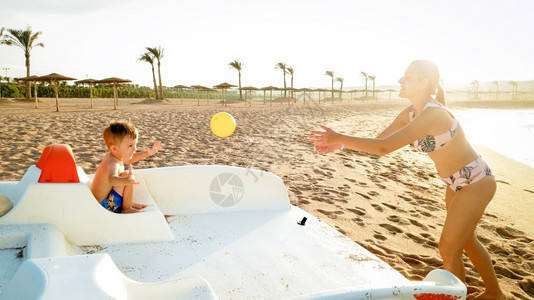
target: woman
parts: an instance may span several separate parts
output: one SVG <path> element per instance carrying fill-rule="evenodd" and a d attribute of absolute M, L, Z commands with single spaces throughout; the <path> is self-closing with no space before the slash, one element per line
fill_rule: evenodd
<path fill-rule="evenodd" d="M 321 126 L 324 131 L 311 131 L 310 138 L 317 151 L 325 154 L 335 150 L 345 148 L 380 155 L 385 155 L 410 143 L 419 151 L 428 153 L 429 157 L 434 161 L 438 174 L 448 185 L 445 198 L 447 210 L 447 214 L 439 244 L 439 250 L 443 260 L 444 268 L 465 282 L 465 269 L 462 259 L 463 249 L 466 252 L 485 284 L 486 291 L 479 296 L 480 299 L 504 299 L 488 252 L 478 240 L 475 233 L 476 226 L 496 191 L 496 183 L 490 169 L 468 142 L 462 129 L 455 118 L 446 108 L 443 89 L 439 86 L 439 71 L 433 63 L 423 60 L 412 62 L 399 82 L 401 86 L 400 97 L 409 99 L 412 105 L 404 109 L 388 127 L 376 138 L 361 138 L 340 134 L 329 128 Z"/>

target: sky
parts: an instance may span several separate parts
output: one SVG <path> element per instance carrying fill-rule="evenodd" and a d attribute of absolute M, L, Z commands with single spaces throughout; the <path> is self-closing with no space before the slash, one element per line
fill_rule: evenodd
<path fill-rule="evenodd" d="M 294 69 L 294 88 L 329 87 L 332 81 L 324 72 L 334 71 L 335 76 L 344 78 L 344 87 L 363 86 L 362 71 L 376 76 L 376 85 L 395 85 L 411 61 L 418 59 L 428 59 L 438 64 L 445 87 L 449 84 L 503 80 L 534 80 L 534 1 L 526 0 L 497 1 L 493 0 L 421 0 L 271 0 L 267 1 L 239 0 L 0 0 L 0 28 L 25 29 L 29 26 L 35 32 L 42 32 L 37 41 L 45 44 L 45 48 L 35 47 L 31 53 L 31 75 L 43 75 L 55 72 L 79 79 L 117 77 L 129 79 L 136 84 L 152 86 L 151 64 L 137 60 L 149 47 L 161 47 L 165 51 L 160 66 L 164 86 L 187 85 L 213 86 L 223 82 L 238 84 L 238 72 L 227 65 L 236 59 L 242 63 L 242 86 L 283 86 L 282 71 L 274 67 L 279 61 Z M 20 48 L 0 45 L 0 75 L 11 77 L 26 76 L 24 53 Z"/>

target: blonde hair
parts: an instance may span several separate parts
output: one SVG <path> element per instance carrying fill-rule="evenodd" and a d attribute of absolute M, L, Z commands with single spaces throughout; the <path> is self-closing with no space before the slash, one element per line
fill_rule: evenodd
<path fill-rule="evenodd" d="M 446 105 L 444 90 L 440 83 L 440 74 L 437 66 L 433 62 L 426 60 L 414 60 L 410 65 L 418 76 L 422 79 L 427 79 L 429 83 L 429 91 L 428 91 L 430 95 L 435 95 L 435 99 L 444 105 Z"/>
<path fill-rule="evenodd" d="M 107 147 L 109 148 L 113 145 L 119 145 L 126 136 L 135 140 L 138 136 L 138 131 L 134 125 L 129 122 L 125 121 L 114 121 L 107 127 L 105 129 L 103 133 L 103 137 Z"/>

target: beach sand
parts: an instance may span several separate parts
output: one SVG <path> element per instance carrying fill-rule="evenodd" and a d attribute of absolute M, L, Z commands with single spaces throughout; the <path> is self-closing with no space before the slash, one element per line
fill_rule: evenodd
<path fill-rule="evenodd" d="M 241 103 L 224 108 L 213 99 L 209 106 L 204 99 L 198 107 L 197 100 L 188 99 L 183 105 L 178 98 L 166 103 L 151 104 L 137 99 L 119 99 L 119 109 L 114 111 L 112 99 L 95 99 L 95 109 L 89 109 L 89 99 L 60 99 L 60 112 L 55 112 L 55 99 L 43 99 L 37 111 L 32 102 L 0 100 L 0 181 L 19 180 L 30 165 L 35 164 L 44 148 L 51 143 L 66 143 L 72 146 L 78 164 L 88 174 L 93 174 L 106 151 L 101 132 L 110 120 L 128 119 L 140 129 L 140 137 L 138 147 L 141 151 L 149 147 L 158 138 L 164 145 L 164 149 L 156 155 L 136 164 L 136 169 L 181 165 L 221 164 L 253 168 L 273 172 L 282 178 L 288 189 L 291 202 L 329 224 L 388 263 L 409 279 L 420 280 L 432 269 L 443 267 L 437 247 L 445 215 L 444 195 L 446 186 L 438 177 L 431 161 L 427 156 L 407 147 L 381 157 L 345 150 L 325 155 L 316 153 L 307 137 L 310 130 L 318 129 L 317 124 L 324 124 L 344 133 L 372 137 L 382 130 L 408 102 L 400 100 L 394 102 L 374 101 L 346 104 L 304 104 L 300 101 L 292 105 L 278 103 L 263 105 L 263 100 L 247 108 Z M 476 147 L 495 173 L 498 181 L 498 191 L 480 223 L 477 232 L 482 243 L 488 248 L 501 284 L 506 294 L 512 299 L 534 299 L 534 230 L 532 224 L 532 206 L 534 202 L 534 169 L 484 148 Z M 231 137 L 222 139 L 214 136 L 209 129 L 209 119 L 218 111 L 229 111 L 239 124 Z M 483 285 L 479 276 L 466 257 L 468 292 L 471 296 L 480 291 Z"/>

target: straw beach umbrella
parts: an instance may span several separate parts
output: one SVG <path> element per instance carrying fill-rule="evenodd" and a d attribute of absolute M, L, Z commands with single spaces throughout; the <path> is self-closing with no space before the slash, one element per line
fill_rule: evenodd
<path fill-rule="evenodd" d="M 315 90 L 307 88 L 306 88 L 300 88 L 302 89 L 298 89 L 303 92 L 303 104 L 306 104 L 306 92 L 310 92 L 310 103 L 311 101 L 311 92 Z"/>
<path fill-rule="evenodd" d="M 200 85 L 194 85 L 190 87 L 193 88 L 197 91 L 197 106 L 200 106 L 200 91 L 206 91 L 211 90 L 210 88 Z"/>
<path fill-rule="evenodd" d="M 21 81 L 29 82 L 34 84 L 34 89 L 35 107 L 37 110 L 38 106 L 37 91 L 37 87 L 36 83 L 38 80 L 39 76 L 33 75 L 32 76 L 20 78 L 15 79 Z"/>
<path fill-rule="evenodd" d="M 322 103 L 320 102 L 321 100 L 321 92 L 325 93 L 330 91 L 330 90 L 322 88 L 317 89 L 314 91 L 317 91 L 319 93 L 318 104 Z M 326 97 L 326 95 L 323 96 Z"/>
<path fill-rule="evenodd" d="M 46 75 L 36 78 L 37 81 L 46 82 L 54 82 L 55 89 L 56 103 L 56 111 L 59 111 L 58 90 L 58 82 L 63 81 L 72 80 L 76 80 L 76 78 L 73 78 L 69 77 L 59 74 L 55 73 L 51 73 L 51 74 Z"/>
<path fill-rule="evenodd" d="M 265 94 L 268 89 L 270 92 L 270 106 L 272 106 L 272 91 L 275 90 L 279 90 L 279 88 L 272 86 L 267 86 L 269 87 L 264 87 L 260 89 L 264 91 L 264 105 L 265 103 Z"/>
<path fill-rule="evenodd" d="M 181 85 L 177 85 L 172 88 L 179 89 L 181 93 L 181 104 L 183 104 L 183 89 L 190 88 L 187 86 Z"/>
<path fill-rule="evenodd" d="M 228 101 L 227 96 L 227 92 L 226 90 L 233 87 L 238 87 L 235 85 L 233 85 L 226 82 L 224 82 L 215 86 L 214 87 L 214 88 L 219 89 L 221 89 L 224 96 L 223 104 L 226 108 L 227 107 L 227 103 Z"/>
<path fill-rule="evenodd" d="M 93 84 L 97 82 L 97 80 L 96 79 L 92 79 L 88 78 L 88 79 L 81 80 L 74 82 L 77 84 L 88 84 L 90 88 L 90 94 L 91 108 L 93 108 Z"/>
<path fill-rule="evenodd" d="M 239 90 L 244 90 L 245 92 L 245 105 L 246 107 L 247 99 L 247 91 L 261 90 L 255 87 L 249 86 L 246 87 L 239 88 L 241 89 Z M 251 106 L 251 100 L 249 103 L 249 106 Z"/>
<path fill-rule="evenodd" d="M 113 84 L 114 100 L 114 109 L 116 110 L 118 105 L 118 101 L 117 84 L 124 83 L 128 83 L 132 81 L 128 79 L 123 79 L 115 77 L 111 77 L 109 78 L 108 78 L 96 81 L 95 83 L 109 84 Z"/>

